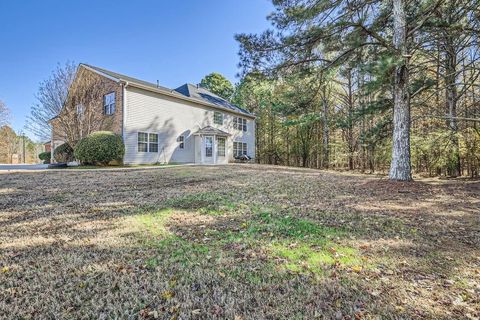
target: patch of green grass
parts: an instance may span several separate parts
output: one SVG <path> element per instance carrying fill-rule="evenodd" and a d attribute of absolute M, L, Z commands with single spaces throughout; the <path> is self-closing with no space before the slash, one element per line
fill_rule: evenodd
<path fill-rule="evenodd" d="M 169 235 L 169 234 L 165 227 L 165 223 L 168 218 L 173 212 L 173 210 L 169 208 L 165 208 L 154 212 L 149 213 L 139 214 L 132 216 L 132 222 L 138 226 L 142 230 L 147 231 L 150 235 L 157 236 L 165 236 Z"/>
<path fill-rule="evenodd" d="M 231 212 L 237 208 L 237 204 L 231 200 L 232 196 L 231 194 L 227 195 L 220 194 L 216 192 L 204 192 L 202 193 L 197 193 L 179 197 L 171 199 L 168 199 L 165 203 L 166 206 L 170 207 L 186 209 L 195 210 L 202 214 L 217 215 L 221 215 L 225 213 Z"/>
<path fill-rule="evenodd" d="M 144 243 L 149 247 L 155 248 L 163 258 L 164 263 L 170 262 L 179 263 L 185 266 L 216 255 L 234 255 L 240 252 L 235 249 L 226 252 L 222 246 L 235 243 L 241 247 L 249 246 L 253 249 L 265 249 L 271 259 L 262 263 L 263 267 L 274 261 L 280 262 L 280 267 L 286 270 L 297 273 L 312 272 L 316 274 L 323 274 L 325 269 L 333 266 L 348 267 L 363 265 L 360 254 L 355 248 L 339 245 L 332 240 L 345 237 L 345 232 L 341 229 L 323 226 L 317 222 L 292 216 L 293 212 L 280 216 L 274 208 L 263 208 L 249 207 L 248 210 L 252 212 L 244 222 L 237 226 L 233 224 L 231 228 L 216 230 L 209 230 L 209 242 L 202 244 L 195 243 L 171 234 L 165 227 L 166 222 L 175 209 L 170 207 L 163 209 L 134 215 L 134 222 L 148 235 Z M 206 192 L 173 199 L 166 202 L 170 205 L 190 208 L 182 214 L 194 213 L 207 214 L 224 214 L 221 208 L 232 211 L 240 207 L 223 194 Z M 251 283 L 261 283 L 265 272 L 254 271 L 250 276 L 246 272 L 237 270 L 237 276 Z M 158 261 L 156 257 L 152 257 L 145 264 L 154 268 Z"/>
<path fill-rule="evenodd" d="M 155 269 L 158 265 L 159 267 L 160 263 L 159 260 L 155 257 L 151 258 L 150 258 L 145 261 L 145 264 L 148 269 Z"/>
<path fill-rule="evenodd" d="M 210 251 L 208 247 L 204 245 L 192 243 L 176 236 L 167 230 L 165 225 L 168 219 L 175 211 L 171 208 L 164 208 L 164 209 L 148 211 L 140 210 L 140 213 L 132 216 L 127 223 L 133 224 L 137 230 L 138 237 L 142 246 L 155 249 L 159 255 L 151 257 L 144 262 L 148 268 L 153 269 L 159 265 L 165 263 L 179 263 L 185 266 L 195 262 L 209 254 Z"/>
<path fill-rule="evenodd" d="M 302 240 L 300 239 L 313 240 L 318 240 L 323 241 L 326 239 L 343 235 L 343 232 L 339 229 L 322 226 L 312 221 L 304 219 L 292 217 L 291 215 L 281 216 L 275 216 L 268 212 L 264 212 L 259 215 L 261 223 L 252 227 L 259 232 L 267 232 L 272 233 L 275 237 Z"/>
<path fill-rule="evenodd" d="M 305 241 L 316 244 L 323 244 L 330 239 L 344 236 L 344 231 L 336 228 L 330 228 L 309 220 L 293 217 L 289 215 L 281 216 L 274 214 L 267 210 L 259 210 L 255 208 L 249 208 L 250 211 L 260 212 L 249 216 L 247 220 L 240 224 L 240 231 L 229 230 L 221 232 L 213 233 L 214 237 L 222 237 L 224 242 L 233 242 L 243 240 L 263 240 L 267 241 L 274 240 Z"/>
<path fill-rule="evenodd" d="M 356 249 L 344 246 L 339 246 L 333 243 L 327 243 L 323 246 L 314 246 L 306 244 L 302 244 L 298 246 L 283 242 L 285 243 L 276 243 L 271 246 L 270 251 L 273 256 L 284 259 L 283 267 L 287 270 L 300 273 L 309 271 L 315 273 L 323 273 L 326 267 L 337 265 L 341 267 L 350 267 L 363 265 L 360 254 Z"/>
<path fill-rule="evenodd" d="M 198 172 L 187 167 L 183 167 L 179 168 L 176 168 L 176 170 L 171 172 L 175 174 L 175 176 L 184 178 L 189 177 L 197 176 L 198 174 Z"/>
<path fill-rule="evenodd" d="M 163 239 L 151 241 L 150 240 L 149 245 L 154 247 L 164 263 L 170 263 L 174 264 L 178 263 L 184 266 L 188 266 L 205 259 L 211 252 L 210 248 L 206 245 L 192 243 L 174 235 L 172 235 Z"/>

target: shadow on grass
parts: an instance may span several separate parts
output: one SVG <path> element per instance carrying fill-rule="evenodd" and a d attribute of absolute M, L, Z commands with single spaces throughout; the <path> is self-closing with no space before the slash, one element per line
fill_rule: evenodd
<path fill-rule="evenodd" d="M 48 180 L 33 194 L 18 194 L 17 203 L 8 213 L 21 213 L 9 220 L 2 221 L 3 235 L 29 241 L 19 246 L 13 245 L 1 252 L 1 267 L 7 266 L 11 269 L 0 274 L 0 315 L 24 317 L 52 317 L 74 318 L 80 315 L 92 318 L 153 318 L 156 311 L 159 319 L 184 318 L 220 319 L 240 317 L 246 319 L 353 318 L 357 317 L 406 318 L 452 318 L 468 311 L 466 304 L 472 305 L 472 298 L 465 294 L 457 306 L 448 305 L 449 313 L 444 312 L 445 297 L 460 291 L 442 288 L 442 281 L 460 273 L 464 267 L 462 258 L 468 259 L 475 255 L 473 249 L 455 253 L 453 245 L 434 244 L 412 228 L 420 229 L 424 225 L 413 226 L 405 217 L 386 213 L 381 210 L 355 210 L 347 212 L 341 204 L 334 210 L 321 209 L 303 200 L 309 193 L 289 194 L 298 186 L 288 178 L 288 188 L 278 185 L 271 196 L 266 193 L 267 184 L 247 184 L 242 180 L 253 173 L 247 169 L 216 176 L 209 167 L 207 172 L 174 168 L 159 175 L 153 172 L 144 176 L 110 172 L 105 182 L 98 183 L 97 176 L 87 173 L 63 184 L 66 190 L 76 190 L 81 177 L 89 183 L 75 193 L 50 194 L 42 191 L 57 181 Z M 54 243 L 32 242 L 37 237 L 53 237 Z M 225 176 L 235 180 L 223 185 Z M 366 203 L 370 200 L 367 196 L 358 201 Z M 355 182 L 355 178 L 349 178 L 347 184 Z M 456 259 L 446 259 L 445 255 L 452 255 Z M 9 202 L 0 199 L 6 207 Z"/>

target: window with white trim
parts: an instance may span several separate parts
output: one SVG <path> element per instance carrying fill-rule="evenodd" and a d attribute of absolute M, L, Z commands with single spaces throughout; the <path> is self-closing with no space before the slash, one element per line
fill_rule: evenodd
<path fill-rule="evenodd" d="M 225 149 L 226 141 L 225 137 L 217 137 L 217 155 L 223 157 L 225 156 Z"/>
<path fill-rule="evenodd" d="M 115 92 L 112 92 L 105 95 L 104 94 L 103 100 L 104 114 L 107 115 L 112 115 L 115 111 Z"/>
<path fill-rule="evenodd" d="M 233 142 L 233 151 L 234 157 L 237 157 L 243 155 L 247 155 L 247 143 L 241 142 Z"/>
<path fill-rule="evenodd" d="M 216 124 L 223 125 L 223 118 L 224 120 L 223 114 L 222 112 L 214 111 L 214 123 Z"/>
<path fill-rule="evenodd" d="M 233 121 L 234 129 L 236 129 L 242 131 L 247 131 L 247 120 L 244 118 L 238 117 L 234 117 Z"/>
<path fill-rule="evenodd" d="M 179 149 L 184 149 L 185 144 L 184 140 L 184 136 L 182 135 L 178 137 L 179 147 Z"/>
<path fill-rule="evenodd" d="M 138 132 L 138 152 L 148 152 L 148 134 L 143 132 Z"/>
<path fill-rule="evenodd" d="M 158 134 L 153 133 L 149 133 L 149 152 L 156 153 L 158 152 Z"/>
<path fill-rule="evenodd" d="M 158 134 L 154 133 L 138 132 L 137 139 L 138 148 L 138 152 L 148 152 L 157 153 L 158 151 Z"/>

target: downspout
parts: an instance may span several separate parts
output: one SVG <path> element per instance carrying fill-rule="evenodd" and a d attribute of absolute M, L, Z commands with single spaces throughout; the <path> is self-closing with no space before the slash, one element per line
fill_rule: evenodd
<path fill-rule="evenodd" d="M 50 163 L 54 163 L 54 139 L 53 141 L 54 135 L 54 131 L 53 133 L 54 128 L 52 124 L 51 126 L 51 133 L 50 150 L 51 155 L 50 158 Z"/>
<path fill-rule="evenodd" d="M 127 92 L 126 88 L 128 87 L 129 83 L 126 81 L 124 81 L 122 87 L 122 137 L 125 144 L 126 140 L 126 126 L 127 110 L 126 105 L 127 101 L 126 96 Z"/>

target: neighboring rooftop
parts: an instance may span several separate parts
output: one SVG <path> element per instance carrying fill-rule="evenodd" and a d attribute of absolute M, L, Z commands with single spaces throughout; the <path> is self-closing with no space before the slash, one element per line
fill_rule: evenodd
<path fill-rule="evenodd" d="M 134 83 L 157 90 L 162 91 L 170 95 L 175 94 L 208 104 L 214 107 L 228 110 L 252 116 L 254 115 L 250 112 L 237 106 L 211 92 L 205 88 L 195 85 L 187 83 L 173 90 L 162 86 L 118 73 L 94 66 L 82 63 L 80 64 L 97 72 L 120 81 L 121 80 L 126 81 L 130 83 Z"/>

